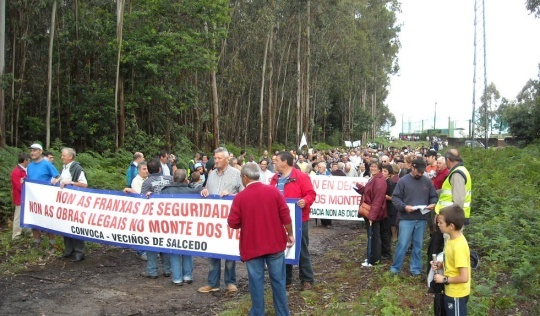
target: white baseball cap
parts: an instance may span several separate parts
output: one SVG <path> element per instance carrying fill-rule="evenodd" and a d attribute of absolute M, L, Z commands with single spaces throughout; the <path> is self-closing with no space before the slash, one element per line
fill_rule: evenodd
<path fill-rule="evenodd" d="M 42 145 L 35 143 L 33 144 L 28 148 L 32 149 L 36 149 L 43 150 L 43 149 Z"/>

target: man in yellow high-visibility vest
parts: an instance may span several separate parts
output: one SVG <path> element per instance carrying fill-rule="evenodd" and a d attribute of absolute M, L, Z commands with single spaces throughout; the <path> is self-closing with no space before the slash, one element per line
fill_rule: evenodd
<path fill-rule="evenodd" d="M 456 204 L 465 210 L 465 225 L 468 225 L 471 212 L 472 188 L 472 180 L 469 172 L 464 165 L 457 149 L 449 149 L 445 154 L 446 162 L 447 166 L 450 171 L 439 192 L 439 200 L 434 210 L 436 214 L 435 219 L 435 224 L 440 210 L 448 205 Z M 437 254 L 443 251 L 444 245 L 444 240 L 443 235 L 437 225 L 435 225 L 436 229 L 432 235 L 428 249 L 428 261 L 432 259 L 432 254 Z"/>

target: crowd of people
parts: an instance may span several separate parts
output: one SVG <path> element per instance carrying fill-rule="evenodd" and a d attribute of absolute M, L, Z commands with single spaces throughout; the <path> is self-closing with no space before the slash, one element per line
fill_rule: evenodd
<path fill-rule="evenodd" d="M 422 249 L 427 226 L 431 236 L 428 248 L 428 269 L 441 267 L 441 262 L 431 262 L 432 255 L 445 251 L 457 251 L 461 259 L 468 250 L 466 240 L 450 250 L 445 245 L 444 232 L 452 239 L 464 237 L 456 232 L 469 222 L 472 184 L 470 175 L 456 149 L 448 149 L 443 157 L 434 147 L 428 148 L 368 148 L 297 151 L 277 151 L 270 155 L 266 149 L 259 159 L 243 151 L 237 156 L 220 146 L 210 155 L 195 152 L 186 169 L 178 168 L 176 156 L 164 150 L 147 162 L 143 153 L 136 151 L 126 173 L 126 194 L 199 194 L 204 197 L 213 196 L 235 196 L 228 222 L 231 229 L 242 228 L 240 235 L 240 254 L 248 269 L 249 285 L 252 302 L 252 315 L 264 314 L 264 280 L 265 266 L 269 273 L 274 295 L 274 305 L 277 315 L 288 315 L 286 291 L 293 287 L 293 267 L 285 264 L 284 250 L 297 242 L 300 249 L 298 275 L 300 290 L 310 290 L 315 283 L 309 248 L 309 230 L 310 208 L 317 195 L 309 177 L 314 175 L 329 176 L 363 177 L 368 179 L 366 186 L 356 182 L 356 191 L 362 195 L 362 203 L 369 205 L 369 211 L 364 220 L 368 237 L 368 247 L 363 267 L 371 267 L 387 260 L 392 262 L 390 272 L 397 274 L 401 272 L 405 256 L 410 253 L 410 276 L 422 275 Z M 13 201 L 16 207 L 13 224 L 13 238 L 18 238 L 23 230 L 20 226 L 21 187 L 25 178 L 39 180 L 63 187 L 70 185 L 84 187 L 88 185 L 83 167 L 76 160 L 76 151 L 70 148 L 62 149 L 63 170 L 59 173 L 50 162 L 55 157 L 49 152 L 44 152 L 40 144 L 32 144 L 30 154 L 22 153 L 12 173 Z M 192 256 L 150 252 L 136 252 L 148 264 L 140 276 L 154 279 L 159 277 L 158 261 L 162 263 L 162 274 L 177 285 L 193 283 L 193 260 Z M 463 261 L 449 262 L 457 256 L 449 253 L 444 260 L 445 271 L 443 277 L 434 277 L 435 282 L 444 283 L 450 290 L 458 283 L 460 291 L 452 291 L 461 305 L 445 304 L 446 311 L 452 314 L 457 306 L 465 311 L 470 288 L 470 268 Z M 201 293 L 221 291 L 221 259 L 208 258 L 208 283 L 197 290 Z M 296 241 L 292 232 L 290 215 L 285 210 L 285 198 L 296 198 L 302 211 L 302 238 Z M 62 258 L 78 262 L 84 260 L 86 253 L 84 241 L 65 237 Z M 223 280 L 228 293 L 238 292 L 236 280 L 236 261 L 225 260 Z M 42 247 L 42 236 L 48 237 L 47 250 L 55 252 L 54 235 L 32 230 L 34 247 Z M 256 204 L 262 213 L 255 219 L 250 211 Z M 332 227 L 331 219 L 322 219 L 322 227 Z M 261 229 L 261 219 L 266 223 L 265 229 Z"/>

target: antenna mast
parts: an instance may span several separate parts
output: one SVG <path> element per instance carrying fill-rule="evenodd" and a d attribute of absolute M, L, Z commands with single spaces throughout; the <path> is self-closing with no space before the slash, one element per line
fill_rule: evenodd
<path fill-rule="evenodd" d="M 478 127 L 478 133 L 476 133 L 475 127 L 477 122 L 480 126 L 481 113 L 479 108 L 477 112 L 476 106 L 477 102 L 482 103 L 485 116 L 485 124 L 484 128 L 485 138 L 485 146 L 487 149 L 488 135 L 488 113 L 487 98 L 485 97 L 487 94 L 487 77 L 486 54 L 486 42 L 485 19 L 485 0 L 475 0 L 474 15 L 474 60 L 473 89 L 472 114 L 469 135 L 471 139 L 475 139 L 476 135 L 481 136 L 482 127 Z M 483 71 L 481 74 L 479 68 L 481 63 L 483 66 Z M 479 95 L 476 93 L 483 91 L 483 93 Z"/>

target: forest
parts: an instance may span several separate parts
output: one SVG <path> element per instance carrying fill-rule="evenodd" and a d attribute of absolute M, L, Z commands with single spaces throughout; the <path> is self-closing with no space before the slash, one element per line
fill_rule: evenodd
<path fill-rule="evenodd" d="M 153 0 L 93 0 L 89 1 L 15 0 L 6 2 L 4 91 L 2 144 L 17 147 L 41 140 L 47 149 L 54 143 L 66 144 L 80 151 L 91 150 L 99 152 L 123 148 L 129 151 L 183 148 L 213 148 L 223 142 L 268 149 L 273 143 L 296 144 L 304 132 L 312 140 L 331 143 L 333 139 L 374 139 L 383 125 L 396 123 L 384 102 L 388 92 L 389 76 L 397 71 L 398 36 L 400 28 L 396 21 L 399 1 L 362 0 L 228 1 L 223 0 L 181 1 Z"/>
<path fill-rule="evenodd" d="M 118 150 L 156 152 L 165 149 L 177 152 L 199 150 L 209 151 L 222 144 L 263 149 L 296 145 L 304 132 L 310 144 L 322 143 L 338 145 L 344 140 L 371 140 L 381 135 L 383 127 L 394 126 L 397 120 L 385 104 L 391 76 L 399 73 L 400 26 L 396 18 L 401 6 L 398 0 L 269 0 L 265 1 L 225 0 L 174 1 L 158 0 L 93 0 L 85 1 L 31 0 L 1 1 L 0 58 L 0 146 L 24 147 L 33 142 L 42 142 L 45 148 L 60 148 L 66 144 L 80 151 L 106 152 Z M 531 79 L 514 101 L 501 96 L 493 82 L 484 91 L 475 132 L 482 136 L 484 129 L 506 130 L 527 144 L 540 137 L 540 73 L 538 79 Z M 525 4 L 527 11 L 540 17 L 540 0 L 528 0 Z"/>

